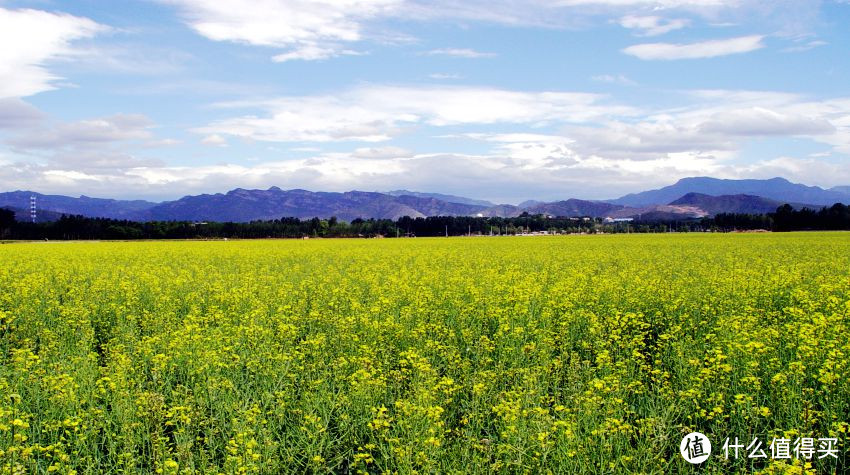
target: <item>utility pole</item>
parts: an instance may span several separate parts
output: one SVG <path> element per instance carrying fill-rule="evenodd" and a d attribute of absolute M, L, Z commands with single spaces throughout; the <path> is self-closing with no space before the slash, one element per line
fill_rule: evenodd
<path fill-rule="evenodd" d="M 448 237 L 448 227 L 446 223 L 445 228 L 445 237 Z"/>

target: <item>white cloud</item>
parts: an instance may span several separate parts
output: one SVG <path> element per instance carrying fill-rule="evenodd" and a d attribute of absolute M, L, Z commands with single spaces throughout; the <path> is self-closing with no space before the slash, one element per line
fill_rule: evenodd
<path fill-rule="evenodd" d="M 227 140 L 222 136 L 218 134 L 212 134 L 204 137 L 201 141 L 202 144 L 207 145 L 222 147 L 226 147 L 228 144 Z"/>
<path fill-rule="evenodd" d="M 581 126 L 568 129 L 565 134 L 576 141 L 575 148 L 585 155 L 594 155 L 608 158 L 635 161 L 655 160 L 668 154 L 691 152 L 710 153 L 715 155 L 737 149 L 737 141 L 723 135 L 703 133 L 692 122 L 682 123 L 677 115 L 671 118 L 646 118 L 636 123 L 620 121 L 610 121 L 602 127 Z"/>
<path fill-rule="evenodd" d="M 558 169 L 567 168 L 581 162 L 581 156 L 570 147 L 571 140 L 563 139 L 559 142 L 552 142 L 548 141 L 540 142 L 514 142 L 502 144 L 495 149 L 495 153 L 500 153 L 514 160 L 514 165 L 521 169 L 527 170 L 534 169 Z"/>
<path fill-rule="evenodd" d="M 642 161 L 579 153 L 569 140 L 552 136 L 508 135 L 487 137 L 498 145 L 488 154 L 417 154 L 362 150 L 321 154 L 305 159 L 261 162 L 251 166 L 232 164 L 180 167 L 160 165 L 144 165 L 118 170 L 108 168 L 81 170 L 15 163 L 0 169 L 0 182 L 11 188 L 30 188 L 45 192 L 76 194 L 83 187 L 88 195 L 123 197 L 133 196 L 154 198 L 175 197 L 175 189 L 180 195 L 214 192 L 240 187 L 266 188 L 273 185 L 285 188 L 304 188 L 319 191 L 345 191 L 355 189 L 385 189 L 389 186 L 459 194 L 502 202 L 517 202 L 531 195 L 538 199 L 553 200 L 574 197 L 593 199 L 612 198 L 628 192 L 667 185 L 682 177 L 706 174 L 725 178 L 792 176 L 798 181 L 831 186 L 850 182 L 850 170 L 821 160 L 782 157 L 747 165 L 737 165 L 724 157 L 696 151 L 673 152 Z"/>
<path fill-rule="evenodd" d="M 361 39 L 361 26 L 357 21 L 387 13 L 401 4 L 399 0 L 302 0 L 298 1 L 278 0 L 265 0 L 261 2 L 250 0 L 162 0 L 167 3 L 176 5 L 191 27 L 204 36 L 213 40 L 241 42 L 259 46 L 290 47 L 320 40 L 341 41 L 356 41 Z"/>
<path fill-rule="evenodd" d="M 0 129 L 18 129 L 33 126 L 45 118 L 45 115 L 39 110 L 25 101 L 15 98 L 8 98 L 4 99 L 0 99 Z"/>
<path fill-rule="evenodd" d="M 713 114 L 708 120 L 700 125 L 700 131 L 709 134 L 739 135 L 752 137 L 777 135 L 792 136 L 825 135 L 834 133 L 836 129 L 830 122 L 823 117 L 809 116 L 786 112 L 773 110 L 762 107 L 751 107 L 728 110 Z"/>
<path fill-rule="evenodd" d="M 127 151 L 133 147 L 147 149 L 173 145 L 178 141 L 167 139 L 156 139 L 151 131 L 154 126 L 153 122 L 145 116 L 137 114 L 119 114 L 107 117 L 69 122 L 50 122 L 43 120 L 32 126 L 16 130 L 5 142 L 16 152 L 46 163 L 53 169 L 88 173 L 92 170 L 98 170 L 98 174 L 110 170 L 114 171 L 143 166 L 162 166 L 161 160 L 139 156 Z"/>
<path fill-rule="evenodd" d="M 323 60 L 340 56 L 356 56 L 365 55 L 366 53 L 348 49 L 344 49 L 336 45 L 327 46 L 309 45 L 304 45 L 288 52 L 279 54 L 272 57 L 273 62 L 283 62 L 295 60 L 303 60 L 307 61 L 316 60 Z"/>
<path fill-rule="evenodd" d="M 429 78 L 439 80 L 450 80 L 463 79 L 462 75 L 450 73 L 433 73 L 429 74 Z"/>
<path fill-rule="evenodd" d="M 0 169 L 0 182 L 9 187 L 35 189 L 43 192 L 76 194 L 82 187 L 89 196 L 175 197 L 175 189 L 179 195 L 221 191 L 238 187 L 266 188 L 273 185 L 285 188 L 304 188 L 319 191 L 345 191 L 355 189 L 385 189 L 389 186 L 453 193 L 505 202 L 516 202 L 524 199 L 533 191 L 535 197 L 543 199 L 564 199 L 570 197 L 611 198 L 640 187 L 668 184 L 678 178 L 705 169 L 701 162 L 680 158 L 665 158 L 635 166 L 627 160 L 613 160 L 596 157 L 581 157 L 565 145 L 555 148 L 527 143 L 521 145 L 509 143 L 490 154 L 478 155 L 452 154 L 423 154 L 394 158 L 358 158 L 349 153 L 331 153 L 304 159 L 258 163 L 252 166 L 227 164 L 192 167 L 142 166 L 122 170 L 96 169 L 81 171 L 18 163 Z M 605 188 L 595 185 L 603 181 L 607 184 Z"/>
<path fill-rule="evenodd" d="M 45 170 L 43 173 L 44 180 L 51 184 L 68 185 L 78 185 L 83 182 L 93 181 L 97 182 L 102 181 L 102 177 L 88 174 L 76 171 L 66 170 Z"/>
<path fill-rule="evenodd" d="M 84 45 L 75 45 L 74 52 L 70 59 L 73 60 L 75 70 L 98 73 L 111 72 L 139 76 L 158 76 L 175 74 L 184 71 L 188 63 L 196 59 L 190 54 L 173 47 L 159 47 L 144 43 L 132 43 L 106 44 L 89 42 Z"/>
<path fill-rule="evenodd" d="M 819 47 L 828 45 L 830 43 L 820 40 L 813 40 L 804 43 L 782 49 L 781 51 L 787 53 L 802 52 L 810 50 Z"/>
<path fill-rule="evenodd" d="M 630 29 L 640 30 L 640 35 L 645 36 L 657 36 L 689 26 L 690 20 L 681 18 L 667 19 L 655 15 L 645 16 L 639 16 L 629 15 L 621 18 L 619 22 L 622 27 Z"/>
<path fill-rule="evenodd" d="M 636 82 L 621 74 L 617 75 L 603 74 L 605 75 L 601 75 L 593 76 L 591 79 L 598 82 L 602 82 L 611 84 L 615 84 L 627 86 L 633 86 L 638 84 Z"/>
<path fill-rule="evenodd" d="M 380 159 L 384 159 L 410 157 L 414 154 L 409 150 L 400 147 L 390 146 L 384 147 L 368 147 L 355 149 L 351 156 L 357 158 Z"/>
<path fill-rule="evenodd" d="M 443 48 L 441 49 L 436 49 L 425 52 L 424 54 L 430 56 L 445 56 L 476 59 L 477 58 L 486 58 L 495 57 L 496 53 L 480 52 L 473 49 L 465 48 Z"/>
<path fill-rule="evenodd" d="M 38 160 L 5 157 L 6 164 L 0 168 L 0 185 L 5 188 L 31 188 L 52 192 L 78 192 L 83 187 L 89 195 L 162 197 L 178 189 L 183 193 L 219 191 L 240 186 L 267 187 L 272 185 L 334 191 L 396 187 L 458 193 L 500 201 L 533 196 L 548 200 L 568 197 L 609 198 L 631 191 L 664 185 L 684 176 L 707 175 L 732 178 L 751 176 L 779 175 L 823 185 L 849 183 L 839 155 L 850 153 L 850 98 L 814 100 L 801 95 L 763 91 L 707 90 L 670 92 L 672 102 L 682 102 L 678 107 L 647 111 L 610 103 L 606 97 L 590 94 L 509 91 L 489 88 L 365 86 L 332 96 L 286 97 L 264 101 L 224 104 L 220 107 L 259 108 L 259 115 L 237 117 L 207 126 L 202 141 L 215 145 L 233 136 L 262 141 L 386 140 L 410 127 L 429 126 L 447 129 L 443 138 L 472 141 L 464 146 L 478 153 L 417 153 L 391 143 L 323 153 L 315 148 L 298 148 L 306 157 L 276 150 L 281 158 L 258 158 L 252 166 L 234 164 L 176 167 L 127 151 L 154 141 L 152 123 L 143 116 L 123 115 L 66 123 L 13 131 L 13 138 Z M 830 157 L 765 157 L 756 163 L 740 154 L 748 140 L 764 137 L 799 137 L 830 146 Z M 474 125 L 498 124 L 499 133 L 468 133 Z M 591 185 L 604 182 L 605 188 Z"/>
<path fill-rule="evenodd" d="M 425 125 L 450 128 L 441 138 L 489 142 L 494 145 L 482 155 L 431 154 L 429 159 L 387 147 L 358 149 L 348 154 L 324 154 L 305 162 L 303 172 L 317 179 L 328 172 L 320 164 L 333 160 L 335 170 L 351 170 L 343 166 L 343 161 L 357 159 L 359 173 L 339 182 L 359 188 L 358 179 L 377 184 L 385 172 L 400 168 L 433 180 L 405 184 L 431 190 L 448 180 L 459 185 L 464 179 L 500 182 L 503 173 L 541 181 L 516 185 L 534 187 L 578 186 L 578 179 L 603 180 L 612 187 L 635 185 L 641 188 L 695 174 L 733 177 L 744 168 L 740 154 L 748 141 L 765 137 L 798 137 L 831 146 L 834 153 L 850 153 L 850 98 L 813 101 L 799 95 L 766 91 L 703 90 L 670 93 L 685 102 L 679 107 L 650 111 L 640 110 L 619 104 L 608 104 L 604 96 L 566 93 L 505 91 L 485 88 L 445 87 L 430 88 L 367 86 L 332 97 L 318 96 L 287 98 L 252 104 L 231 104 L 238 107 L 259 106 L 269 112 L 263 116 L 243 116 L 213 124 L 199 132 L 241 136 L 257 140 L 280 141 L 321 141 L 340 140 L 387 141 L 409 127 Z M 510 133 L 473 133 L 452 131 L 451 126 L 468 126 L 498 124 Z M 439 178 L 417 166 L 427 163 L 453 171 Z M 406 179 L 401 171 L 382 185 Z M 549 127 L 536 128 L 541 122 Z"/>
<path fill-rule="evenodd" d="M 597 155 L 610 158 L 621 158 L 636 161 L 652 160 L 668 153 L 695 152 L 733 159 L 747 141 L 767 137 L 796 137 L 831 146 L 835 153 L 850 153 L 850 100 L 841 98 L 815 101 L 793 94 L 756 91 L 687 91 L 684 96 L 693 102 L 681 107 L 649 113 L 637 118 L 624 119 L 613 117 L 601 123 L 572 126 L 562 132 L 575 141 L 574 148 L 583 155 Z"/>
<path fill-rule="evenodd" d="M 166 147 L 181 144 L 182 142 L 181 140 L 168 138 L 162 139 L 155 139 L 147 141 L 141 145 L 147 148 Z"/>
<path fill-rule="evenodd" d="M 276 61 L 324 59 L 343 54 L 339 47 L 340 43 L 362 40 L 363 21 L 390 13 L 402 4 L 402 0 L 295 0 L 265 0 L 261 2 L 250 0 L 161 0 L 165 3 L 175 5 L 186 22 L 198 33 L 214 41 L 227 41 L 290 50 L 274 57 Z"/>
<path fill-rule="evenodd" d="M 463 137 L 478 140 L 501 143 L 531 142 L 542 143 L 561 143 L 565 141 L 565 137 L 558 135 L 541 134 L 533 133 L 502 133 L 496 134 L 474 133 L 468 133 L 459 135 L 449 136 L 447 137 Z"/>
<path fill-rule="evenodd" d="M 835 153 L 850 154 L 850 98 L 834 98 L 815 101 L 797 94 L 757 91 L 701 90 L 687 94 L 701 101 L 689 110 L 681 113 L 682 120 L 694 123 L 715 123 L 727 121 L 736 121 L 739 128 L 757 136 L 779 135 L 794 136 L 803 136 L 820 143 L 831 145 Z M 730 133 L 734 130 L 728 129 L 724 133 Z"/>
<path fill-rule="evenodd" d="M 0 8 L 0 53 L 0 99 L 30 96 L 37 93 L 53 89 L 57 80 L 61 79 L 50 72 L 45 65 L 52 60 L 73 54 L 72 43 L 76 40 L 92 37 L 107 28 L 86 18 L 28 9 L 20 10 L 11 10 Z"/>
<path fill-rule="evenodd" d="M 574 166 L 580 163 L 583 158 L 574 149 L 574 140 L 563 136 L 531 133 L 513 133 L 487 134 L 474 133 L 462 135 L 471 139 L 495 143 L 496 145 L 490 152 L 495 156 L 502 157 L 506 164 L 524 170 L 548 169 L 553 171 Z"/>
<path fill-rule="evenodd" d="M 826 188 L 850 183 L 850 168 L 844 163 L 837 163 L 833 161 L 821 159 L 781 156 L 774 158 L 761 160 L 751 165 L 737 166 L 727 166 L 718 171 L 718 175 L 727 178 L 757 178 L 766 179 L 778 176 L 791 178 L 795 182 L 818 185 Z"/>
<path fill-rule="evenodd" d="M 125 152 L 115 147 L 91 148 L 56 152 L 47 158 L 48 165 L 64 171 L 75 171 L 89 173 L 95 172 L 99 174 L 103 173 L 110 174 L 140 167 L 163 166 L 164 162 L 158 159 L 145 157 Z"/>
<path fill-rule="evenodd" d="M 811 0 L 794 0 L 807 5 L 795 9 L 796 15 L 790 19 L 780 15 L 783 7 L 777 7 L 775 0 L 561 0 L 469 0 L 462 2 L 448 0 L 157 0 L 163 3 L 173 5 L 187 24 L 199 34 L 213 41 L 225 41 L 286 50 L 273 56 L 276 61 L 303 60 L 322 60 L 354 52 L 345 45 L 368 40 L 385 43 L 387 38 L 403 38 L 408 42 L 409 36 L 391 31 L 380 20 L 476 22 L 516 26 L 529 26 L 553 28 L 586 28 L 598 16 L 620 18 L 625 27 L 641 30 L 645 36 L 658 35 L 687 26 L 690 20 L 679 17 L 680 12 L 716 21 L 731 15 L 736 20 L 757 16 L 761 18 L 782 17 L 782 23 L 789 24 L 812 15 L 803 11 L 817 11 Z M 457 49 L 455 54 L 464 57 L 484 57 L 472 50 Z"/>
<path fill-rule="evenodd" d="M 579 5 L 591 5 L 615 7 L 636 6 L 642 6 L 651 7 L 656 9 L 689 8 L 720 7 L 735 7 L 745 2 L 736 0 L 561 0 L 557 2 L 560 5 L 576 6 Z"/>
<path fill-rule="evenodd" d="M 405 127 L 422 124 L 440 127 L 453 125 L 510 123 L 531 125 L 552 122 L 559 123 L 582 122 L 614 114 L 627 115 L 634 112 L 630 107 L 605 105 L 604 96 L 594 94 L 561 92 L 524 92 L 487 88 L 463 87 L 437 87 L 365 86 L 330 96 L 287 97 L 252 103 L 232 103 L 224 106 L 259 108 L 265 112 L 263 116 L 251 115 L 222 120 L 197 129 L 198 133 L 228 135 L 264 141 L 284 142 L 305 141 L 322 142 L 348 140 L 371 142 L 385 141 L 402 132 Z"/>
<path fill-rule="evenodd" d="M 850 183 L 850 170 L 837 158 L 769 158 L 748 165 L 738 158 L 740 141 L 747 138 L 725 129 L 706 132 L 706 125 L 723 113 L 752 121 L 738 124 L 755 134 L 780 132 L 770 128 L 777 116 L 759 111 L 751 115 L 743 114 L 732 104 L 712 102 L 646 116 L 636 122 L 605 122 L 596 127 L 576 127 L 565 129 L 564 135 L 528 132 L 500 133 L 466 133 L 450 137 L 492 144 L 490 150 L 477 154 L 437 153 L 417 153 L 395 146 L 359 147 L 347 152 L 322 153 L 318 151 L 306 158 L 264 161 L 252 165 L 222 164 L 191 167 L 157 164 L 132 156 L 102 158 L 102 162 L 84 164 L 56 160 L 44 165 L 10 163 L 0 169 L 0 181 L 6 188 L 33 188 L 46 192 L 73 193 L 84 187 L 88 195 L 170 197 L 176 189 L 181 194 L 216 192 L 237 187 L 279 187 L 332 191 L 396 187 L 452 193 L 512 203 L 532 195 L 538 199 L 609 198 L 629 192 L 669 184 L 684 176 L 709 175 L 728 178 L 786 176 L 805 182 L 829 186 Z M 772 97 L 774 112 L 781 117 L 791 116 L 790 110 L 813 112 L 819 110 L 823 117 L 835 117 L 835 128 L 850 127 L 850 100 L 820 104 L 795 101 L 781 94 L 729 91 L 728 97 Z M 711 91 L 712 97 L 722 97 L 721 91 Z"/>
<path fill-rule="evenodd" d="M 762 105 L 769 106 L 784 106 L 796 103 L 803 102 L 804 98 L 799 94 L 771 91 L 745 90 L 709 89 L 699 89 L 695 90 L 687 90 L 683 91 L 684 94 L 697 100 L 711 104 L 721 103 L 754 106 Z"/>
<path fill-rule="evenodd" d="M 33 129 L 12 137 L 8 142 L 12 146 L 22 149 L 56 149 L 66 147 L 122 141 L 150 139 L 152 135 L 149 129 L 153 126 L 153 122 L 145 116 L 138 114 L 119 114 L 102 118 L 55 124 L 42 128 Z"/>
<path fill-rule="evenodd" d="M 555 28 L 584 28 L 593 23 L 594 17 L 621 17 L 625 15 L 643 16 L 673 14 L 678 15 L 684 13 L 716 21 L 727 16 L 737 19 L 744 16 L 741 12 L 754 11 L 775 13 L 777 0 L 568 0 L 469 0 L 462 2 L 451 0 L 406 0 L 403 9 L 398 9 L 395 14 L 411 20 L 443 20 L 463 22 L 471 21 L 493 23 L 511 26 L 529 26 Z M 809 4 L 813 0 L 793 0 L 797 2 Z"/>
<path fill-rule="evenodd" d="M 764 47 L 763 36 L 757 35 L 750 35 L 741 37 L 684 44 L 662 43 L 650 43 L 634 45 L 624 49 L 623 53 L 645 60 L 671 60 L 688 59 L 709 58 L 754 51 Z"/>

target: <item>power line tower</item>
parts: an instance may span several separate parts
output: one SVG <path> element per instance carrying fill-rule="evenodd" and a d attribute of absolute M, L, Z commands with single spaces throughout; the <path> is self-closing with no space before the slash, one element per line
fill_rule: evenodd
<path fill-rule="evenodd" d="M 30 198 L 30 215 L 32 223 L 36 223 L 37 211 L 36 200 L 36 196 L 32 195 Z"/>

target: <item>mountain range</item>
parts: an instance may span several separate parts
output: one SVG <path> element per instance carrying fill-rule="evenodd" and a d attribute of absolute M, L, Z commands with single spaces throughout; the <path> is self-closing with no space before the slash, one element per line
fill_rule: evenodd
<path fill-rule="evenodd" d="M 29 215 L 30 196 L 37 196 L 37 205 L 40 210 L 47 210 L 62 214 L 76 214 L 93 217 L 102 217 L 118 219 L 135 219 L 138 213 L 157 205 L 158 203 L 140 200 L 123 200 L 92 198 L 84 195 L 76 198 L 60 195 L 46 195 L 30 191 L 13 191 L 15 192 L 0 193 L 0 207 L 25 209 Z"/>
<path fill-rule="evenodd" d="M 838 202 L 846 202 L 850 197 L 850 187 L 837 187 L 825 190 L 819 187 L 796 184 L 780 177 L 764 180 L 750 179 L 736 180 L 705 177 L 692 177 L 682 179 L 672 185 L 658 189 L 631 194 L 609 201 L 615 204 L 637 207 L 663 203 L 670 203 L 688 193 L 699 193 L 712 196 L 732 195 L 745 194 L 785 202 L 805 203 L 820 206 L 828 206 Z"/>
<path fill-rule="evenodd" d="M 411 196 L 421 198 L 433 198 L 437 200 L 446 202 L 491 207 L 496 204 L 489 201 L 473 199 L 459 196 L 436 193 L 427 193 L 404 190 L 395 190 L 384 193 L 393 196 Z"/>
<path fill-rule="evenodd" d="M 641 219 L 645 220 L 695 218 L 726 212 L 759 214 L 773 211 L 784 202 L 797 207 L 819 208 L 839 202 L 850 203 L 850 186 L 827 189 L 792 183 L 782 178 L 763 180 L 729 180 L 706 177 L 683 178 L 668 187 L 626 195 L 613 200 L 597 201 L 573 199 L 551 202 L 529 200 L 518 205 L 500 204 L 452 195 L 396 190 L 384 193 L 359 191 L 339 192 L 314 192 L 300 189 L 288 190 L 272 187 L 266 190 L 235 189 L 225 193 L 193 195 L 159 203 L 141 200 L 122 200 L 42 194 L 29 191 L 0 192 L 0 207 L 13 209 L 20 220 L 27 220 L 30 196 L 36 196 L 39 220 L 56 219 L 63 214 L 68 214 L 140 221 L 165 220 L 245 222 L 290 217 L 305 218 L 334 216 L 347 222 L 355 219 L 442 216 L 463 216 L 514 217 L 524 213 L 575 217 L 580 216 Z"/>

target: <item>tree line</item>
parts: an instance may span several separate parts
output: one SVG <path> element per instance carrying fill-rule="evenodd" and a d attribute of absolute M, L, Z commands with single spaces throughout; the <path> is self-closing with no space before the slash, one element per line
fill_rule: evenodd
<path fill-rule="evenodd" d="M 615 222 L 608 222 L 599 218 L 569 218 L 527 214 L 508 218 L 492 217 L 445 216 L 391 219 L 355 219 L 349 222 L 333 218 L 325 219 L 315 218 L 309 219 L 287 218 L 240 223 L 230 222 L 152 221 L 145 222 L 66 215 L 55 221 L 34 223 L 16 221 L 13 210 L 0 209 L 0 238 L 28 240 L 161 239 L 279 238 L 360 237 L 422 237 L 476 235 L 512 235 L 532 233 L 583 233 L 588 234 L 605 233 L 700 232 L 726 232 L 740 230 L 794 231 L 799 230 L 850 230 L 850 207 L 839 203 L 819 210 L 805 208 L 797 210 L 787 204 L 779 207 L 774 213 L 760 214 L 739 214 L 723 213 L 710 217 L 691 219 Z"/>

